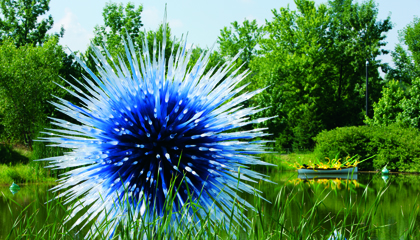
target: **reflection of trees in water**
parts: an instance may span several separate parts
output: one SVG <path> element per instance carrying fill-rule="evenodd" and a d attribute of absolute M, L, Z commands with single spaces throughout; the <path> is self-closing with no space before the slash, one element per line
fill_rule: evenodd
<path fill-rule="evenodd" d="M 53 186 L 44 184 L 19 184 L 20 188 L 20 191 L 14 195 L 10 191 L 8 186 L 0 186 L 0 227 L 0 239 L 5 239 L 13 225 L 20 217 L 24 217 L 25 220 L 20 219 L 20 224 L 25 224 L 23 223 L 33 216 L 36 220 L 32 223 L 35 224 L 34 229 L 40 229 L 47 224 L 54 224 L 57 222 L 63 222 L 64 218 L 67 214 L 67 207 L 63 207 L 61 200 L 54 200 L 48 203 L 47 202 L 59 193 L 53 193 L 47 190 Z M 69 222 L 68 226 L 70 226 L 75 222 Z M 18 215 L 22 212 L 21 216 Z"/>
<path fill-rule="evenodd" d="M 415 208 L 419 207 L 419 202 L 415 200 L 420 191 L 420 175 L 414 174 L 391 174 L 387 181 L 382 180 L 382 174 L 370 174 L 358 173 L 358 180 L 336 179 L 315 179 L 305 180 L 297 178 L 297 172 L 273 172 L 269 178 L 278 184 L 258 183 L 257 188 L 264 192 L 264 196 L 269 202 L 260 203 L 264 209 L 264 216 L 265 222 L 271 222 L 283 213 L 287 219 L 286 226 L 297 226 L 305 214 L 312 210 L 313 206 L 321 202 L 316 209 L 317 218 L 312 219 L 321 221 L 325 216 L 333 217 L 337 223 L 345 218 L 347 213 L 347 223 L 360 223 L 362 214 L 368 212 L 375 203 L 379 195 L 383 192 L 379 199 L 376 214 L 372 216 L 372 224 L 385 227 L 372 230 L 372 237 L 379 239 L 398 239 L 409 226 L 409 215 Z M 331 222 L 321 225 L 326 229 L 331 229 Z M 245 199 L 252 204 L 254 199 L 251 196 Z M 288 205 L 284 206 L 286 201 L 290 201 Z M 420 222 L 420 217 L 417 217 L 417 222 Z M 282 204 L 278 203 L 279 198 Z M 281 192 L 281 198 L 278 197 Z"/>

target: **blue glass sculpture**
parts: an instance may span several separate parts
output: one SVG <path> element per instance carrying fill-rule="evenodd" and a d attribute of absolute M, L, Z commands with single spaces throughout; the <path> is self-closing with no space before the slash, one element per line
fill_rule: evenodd
<path fill-rule="evenodd" d="M 20 191 L 20 187 L 16 184 L 13 182 L 11 186 L 10 185 L 9 189 L 13 195 Z"/>
<path fill-rule="evenodd" d="M 247 84 L 236 87 L 250 71 L 237 74 L 237 70 L 227 77 L 236 58 L 219 68 L 204 73 L 211 51 L 202 54 L 192 69 L 186 69 L 192 50 L 186 51 L 186 40 L 176 51 L 172 50 L 169 60 L 165 59 L 166 37 L 164 33 L 162 46 L 158 47 L 153 42 L 153 54 L 148 51 L 147 38 L 143 44 L 143 52 L 137 57 L 130 37 L 125 45 L 126 60 L 113 61 L 108 52 L 104 56 L 99 49 L 93 46 L 99 75 L 95 75 L 79 58 L 78 63 L 91 75 L 80 83 L 88 93 L 69 83 L 74 91 L 67 90 L 81 101 L 78 106 L 62 98 L 53 104 L 58 110 L 81 123 L 77 124 L 51 117 L 55 129 L 48 129 L 48 135 L 41 141 L 52 142 L 54 146 L 73 149 L 63 156 L 42 159 L 50 162 L 49 167 L 56 169 L 76 168 L 64 174 L 54 191 L 62 191 L 57 197 L 66 197 L 66 204 L 78 199 L 69 220 L 83 209 L 88 210 L 78 218 L 75 225 L 93 220 L 114 222 L 113 226 L 124 221 L 128 210 L 144 221 L 151 221 L 164 214 L 166 201 L 172 182 L 174 197 L 173 205 L 174 217 L 181 213 L 183 205 L 192 200 L 204 207 L 200 214 L 206 214 L 213 222 L 233 220 L 226 215 L 232 211 L 235 199 L 248 209 L 253 207 L 235 193 L 240 192 L 259 195 L 259 191 L 247 184 L 261 180 L 268 181 L 265 175 L 250 170 L 248 166 L 259 164 L 269 165 L 251 154 L 264 153 L 266 140 L 254 140 L 269 135 L 261 129 L 231 131 L 238 128 L 270 119 L 265 117 L 249 121 L 249 116 L 263 110 L 252 107 L 244 108 L 240 105 L 263 90 L 242 93 Z M 240 210 L 234 210 L 234 222 L 244 217 Z M 190 222 L 195 220 L 198 213 L 187 210 Z M 128 198 L 129 204 L 120 205 L 119 200 Z"/>

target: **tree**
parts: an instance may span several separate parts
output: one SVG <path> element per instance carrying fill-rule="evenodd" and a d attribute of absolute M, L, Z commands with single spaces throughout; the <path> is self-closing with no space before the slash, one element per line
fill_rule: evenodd
<path fill-rule="evenodd" d="M 412 84 L 406 93 L 403 89 L 402 83 L 394 80 L 389 81 L 382 91 L 382 96 L 379 101 L 373 104 L 374 113 L 373 118 L 366 118 L 365 123 L 372 125 L 378 125 L 387 126 L 393 123 L 397 123 L 403 126 L 420 129 L 420 78 L 416 78 L 412 80 Z"/>
<path fill-rule="evenodd" d="M 37 46 L 27 45 L 17 48 L 12 40 L 4 40 L 2 45 L 0 45 L 0 93 L 2 100 L 0 114 L 3 116 L 0 123 L 4 128 L 3 137 L 18 142 L 24 142 L 30 146 L 36 132 L 45 123 L 46 117 L 52 115 L 52 106 L 46 102 L 53 99 L 52 93 L 58 97 L 63 97 L 66 92 L 53 82 L 62 83 L 58 75 L 62 63 L 61 58 L 62 49 L 58 44 L 58 38 L 52 38 L 41 46 Z"/>
<path fill-rule="evenodd" d="M 419 129 L 420 129 L 420 78 L 417 78 L 413 79 L 412 84 L 409 90 L 409 96 L 408 98 L 404 98 L 400 103 L 403 110 L 398 116 L 397 118 L 397 122 L 401 122 L 402 123 L 406 126 L 413 127 Z"/>
<path fill-rule="evenodd" d="M 389 72 L 386 74 L 386 78 L 388 81 L 394 79 L 399 80 L 409 86 L 414 78 L 417 76 L 420 76 L 420 72 L 416 70 L 415 66 L 414 61 L 410 53 L 405 50 L 401 44 L 397 44 L 394 51 L 391 54 L 395 67 L 396 68 L 390 68 Z"/>
<path fill-rule="evenodd" d="M 414 61 L 416 65 L 417 69 L 420 69 L 420 40 L 419 42 L 420 36 L 420 18 L 416 17 L 413 21 L 413 22 L 407 25 L 403 30 L 401 34 L 404 42 L 408 47 L 408 49 L 411 53 Z"/>
<path fill-rule="evenodd" d="M 144 38 L 144 34 L 141 30 L 142 25 L 141 14 L 144 6 L 140 5 L 136 8 L 130 1 L 125 7 L 122 3 L 118 4 L 110 2 L 105 5 L 102 15 L 104 20 L 104 25 L 97 25 L 94 29 L 94 37 L 91 43 L 100 48 L 105 47 L 114 59 L 118 59 L 118 56 L 122 54 L 125 55 L 124 40 L 128 34 L 132 40 L 136 50 L 141 49 L 142 41 Z M 94 54 L 90 45 L 82 57 L 91 70 L 96 71 L 96 64 L 92 57 Z M 101 51 L 105 55 L 105 51 Z"/>
<path fill-rule="evenodd" d="M 402 100 L 405 99 L 405 93 L 401 85 L 401 82 L 394 80 L 390 80 L 392 81 L 387 82 L 385 86 L 383 86 L 382 91 L 382 96 L 379 101 L 374 103 L 372 107 L 374 112 L 373 117 L 371 118 L 366 117 L 365 123 L 369 125 L 387 126 L 398 121 L 397 118 L 403 111 Z"/>
<path fill-rule="evenodd" d="M 365 106 L 365 60 L 369 59 L 369 87 L 370 91 L 369 100 L 373 102 L 380 98 L 381 80 L 377 69 L 384 65 L 375 57 L 388 52 L 380 48 L 385 45 L 384 38 L 384 33 L 391 29 L 390 17 L 383 21 L 377 21 L 378 10 L 372 0 L 361 4 L 346 0 L 329 1 L 328 5 L 322 4 L 316 7 L 314 2 L 306 0 L 296 0 L 297 11 L 292 11 L 288 8 L 280 8 L 280 11 L 272 10 L 274 16 L 272 21 L 266 23 L 265 30 L 268 36 L 260 41 L 261 51 L 261 56 L 251 61 L 251 68 L 256 74 L 252 82 L 269 87 L 258 100 L 258 104 L 270 108 L 260 113 L 264 116 L 279 116 L 276 120 L 266 123 L 270 130 L 281 144 L 285 147 L 295 146 L 301 148 L 309 148 L 313 146 L 312 138 L 323 129 L 332 129 L 337 127 L 363 124 L 363 110 Z M 307 124 L 310 120 L 315 124 Z"/>
<path fill-rule="evenodd" d="M 258 43 L 261 38 L 263 34 L 262 27 L 259 27 L 256 20 L 251 21 L 245 20 L 241 26 L 237 21 L 231 23 L 232 27 L 225 27 L 220 31 L 220 35 L 218 41 L 220 49 L 220 55 L 225 56 L 230 60 L 241 50 L 243 50 L 238 59 L 238 65 L 244 64 L 243 69 L 248 69 L 249 64 L 252 59 L 257 53 L 257 49 Z"/>
<path fill-rule="evenodd" d="M 146 36 L 149 50 L 149 53 L 154 53 L 153 49 L 155 42 L 155 37 L 156 39 L 156 48 L 155 57 L 156 57 L 160 48 L 160 47 L 163 43 L 163 33 L 164 25 L 160 24 L 158 29 L 155 31 L 152 30 L 148 31 Z M 167 59 L 168 60 L 171 55 L 172 47 L 174 52 L 176 52 L 180 46 L 177 38 L 172 36 L 171 31 L 169 24 L 166 24 L 166 36 L 165 59 Z M 142 49 L 143 47 L 139 48 Z"/>
<path fill-rule="evenodd" d="M 110 52 L 114 56 L 119 53 L 120 54 L 124 52 L 123 42 L 127 35 L 128 34 L 133 41 L 134 45 L 137 46 L 141 45 L 141 40 L 143 36 L 140 28 L 143 26 L 141 19 L 141 14 L 143 10 L 143 6 L 139 5 L 136 10 L 134 5 L 130 2 L 124 7 L 122 3 L 118 4 L 110 2 L 105 5 L 102 15 L 104 20 L 104 25 L 100 26 L 99 25 L 95 26 L 94 33 L 95 35 L 92 41 L 94 45 L 102 47 L 105 46 Z"/>
<path fill-rule="evenodd" d="M 27 44 L 39 45 L 45 42 L 49 38 L 47 31 L 51 29 L 54 22 L 52 16 L 50 15 L 45 19 L 38 21 L 38 18 L 46 13 L 49 9 L 49 4 L 50 0 L 3 0 L 0 5 L 1 9 L 0 20 L 0 42 L 4 41 L 8 38 L 12 39 L 17 47 L 23 46 Z M 62 27 L 60 34 L 54 34 L 58 36 L 63 36 L 64 30 Z"/>
<path fill-rule="evenodd" d="M 143 25 L 141 21 L 141 14 L 143 10 L 142 4 L 136 8 L 132 3 L 128 3 L 124 8 L 124 4 L 107 3 L 103 11 L 103 16 L 105 25 L 95 27 L 92 43 L 97 46 L 102 50 L 102 54 L 106 57 L 106 53 L 103 47 L 105 47 L 112 58 L 118 62 L 119 56 L 125 54 L 124 42 L 128 34 L 132 40 L 136 52 L 142 52 L 144 41 L 147 37 L 149 52 L 153 54 L 154 39 L 156 35 L 156 44 L 157 48 L 163 43 L 163 24 L 160 24 L 159 28 L 155 31 L 150 30 L 146 33 L 141 31 Z M 176 52 L 179 45 L 172 39 L 170 25 L 166 24 L 166 42 L 165 57 L 169 58 L 173 44 L 175 44 L 174 48 Z M 92 57 L 94 55 L 91 47 L 88 48 L 82 57 L 90 69 L 96 72 L 96 64 Z M 124 59 L 126 64 L 128 64 L 127 60 Z"/>
<path fill-rule="evenodd" d="M 407 25 L 404 29 L 399 32 L 400 43 L 396 46 L 394 51 L 391 54 L 396 68 L 391 69 L 386 76 L 387 79 L 397 79 L 409 85 L 410 85 L 412 80 L 417 77 L 420 77 L 420 44 L 418 39 L 420 39 L 420 18 L 414 18 L 413 22 Z M 404 44 L 407 48 L 407 50 L 404 49 Z"/>
<path fill-rule="evenodd" d="M 204 72 L 206 74 L 209 70 L 218 66 L 219 67 L 223 65 L 226 61 L 220 53 L 219 51 L 210 49 L 203 49 L 197 46 L 192 49 L 191 57 L 189 62 L 187 66 L 190 70 L 193 67 L 199 58 L 203 53 L 207 54 L 208 51 L 212 51 L 209 58 L 209 61 Z"/>

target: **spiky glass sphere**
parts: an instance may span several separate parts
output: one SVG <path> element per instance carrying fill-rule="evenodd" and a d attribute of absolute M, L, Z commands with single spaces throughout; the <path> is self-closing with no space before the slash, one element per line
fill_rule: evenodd
<path fill-rule="evenodd" d="M 201 214 L 206 214 L 213 221 L 232 221 L 225 213 L 230 213 L 235 199 L 248 209 L 253 207 L 238 196 L 237 192 L 255 194 L 259 192 L 244 181 L 266 180 L 264 175 L 250 170 L 246 166 L 257 164 L 266 164 L 250 154 L 264 153 L 264 141 L 251 140 L 268 135 L 260 129 L 245 131 L 231 131 L 243 126 L 264 121 L 270 118 L 249 120 L 249 116 L 263 109 L 243 108 L 240 104 L 263 90 L 241 93 L 246 86 L 236 87 L 249 71 L 239 74 L 235 71 L 227 77 L 235 59 L 217 70 L 213 68 L 207 74 L 203 74 L 209 59 L 210 51 L 202 55 L 192 69 L 186 69 L 192 51 L 185 52 L 185 44 L 171 55 L 166 65 L 164 53 L 165 41 L 159 50 L 155 39 L 153 57 L 148 51 L 148 42 L 143 43 L 143 54 L 137 58 L 132 42 L 129 38 L 125 48 L 128 66 L 120 59 L 118 65 L 107 52 L 107 58 L 94 46 L 99 76 L 95 75 L 82 61 L 78 61 L 90 75 L 82 84 L 86 92 L 69 83 L 74 90 L 69 92 L 80 100 L 79 106 L 60 98 L 54 105 L 59 111 L 76 120 L 79 124 L 53 118 L 51 122 L 59 128 L 49 130 L 47 137 L 42 141 L 53 142 L 55 146 L 73 149 L 63 156 L 48 158 L 51 167 L 57 169 L 76 168 L 66 173 L 54 190 L 62 192 L 57 197 L 66 197 L 67 202 L 78 200 L 69 220 L 84 208 L 89 210 L 76 220 L 76 224 L 94 219 L 98 222 L 107 221 L 123 222 L 128 209 L 144 221 L 150 221 L 164 214 L 168 192 L 172 191 L 174 198 L 172 207 L 175 214 L 181 214 L 182 207 L 191 200 L 203 207 Z M 235 210 L 234 222 L 243 217 L 241 211 Z M 128 197 L 130 204 L 119 204 L 118 200 Z M 198 213 L 186 210 L 193 221 Z"/>

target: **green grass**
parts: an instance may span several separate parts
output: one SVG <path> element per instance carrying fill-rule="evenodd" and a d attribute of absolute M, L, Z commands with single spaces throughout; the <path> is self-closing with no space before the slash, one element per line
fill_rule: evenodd
<path fill-rule="evenodd" d="M 261 160 L 272 164 L 276 166 L 252 166 L 252 169 L 258 171 L 270 172 L 273 171 L 293 171 L 297 169 L 292 165 L 295 163 L 304 164 L 308 164 L 310 160 L 313 162 L 316 158 L 313 152 L 298 152 L 300 153 L 280 154 L 275 153 L 265 154 L 260 154 L 259 156 Z"/>
<path fill-rule="evenodd" d="M 46 162 L 38 162 L 34 160 L 55 156 L 63 155 L 64 150 L 60 148 L 47 147 L 45 143 L 41 142 L 35 142 L 32 151 L 27 147 L 19 145 L 15 146 L 3 144 L 0 144 L 0 185 L 9 185 L 13 183 L 30 183 L 53 182 L 56 180 L 58 175 L 67 170 L 57 171 L 52 171 L 49 169 L 43 168 L 46 166 Z"/>
<path fill-rule="evenodd" d="M 49 182 L 53 182 L 57 179 L 51 176 L 49 170 L 44 168 L 39 164 L 19 164 L 11 166 L 4 165 L 0 165 L 0 185 L 9 185 L 13 183 L 13 182 L 18 183 L 30 183 Z"/>
<path fill-rule="evenodd" d="M 342 208 L 338 213 L 323 215 L 319 211 L 329 204 L 326 200 L 328 194 L 334 194 L 333 191 L 312 187 L 311 192 L 299 185 L 294 187 L 291 191 L 285 186 L 279 188 L 276 199 L 273 203 L 278 211 L 264 211 L 265 202 L 254 196 L 254 204 L 256 211 L 250 211 L 246 214 L 249 226 L 233 224 L 227 229 L 225 224 L 219 222 L 213 223 L 208 216 L 202 215 L 201 224 L 193 221 L 173 220 L 174 213 L 172 208 L 167 208 L 164 215 L 149 223 L 135 217 L 132 212 L 127 211 L 128 220 L 117 225 L 115 234 L 112 239 L 172 239 L 286 239 L 290 240 L 311 239 L 328 239 L 335 230 L 342 237 L 336 239 L 370 239 L 374 233 L 385 231 L 391 224 L 385 219 L 381 219 L 380 205 L 384 202 L 382 197 L 388 189 L 389 185 L 379 190 L 373 202 L 367 205 L 368 188 L 366 188 L 362 195 L 356 198 L 348 191 L 342 195 Z M 36 221 L 39 210 L 28 211 L 33 205 L 23 208 L 19 214 L 15 215 L 10 211 L 14 224 L 6 239 L 47 239 L 51 240 L 66 239 L 84 239 L 87 229 L 82 230 L 78 236 L 75 230 L 70 230 L 74 220 L 67 224 L 63 224 L 65 216 L 71 213 L 68 207 L 63 205 L 64 199 L 58 199 L 41 206 L 47 212 L 45 221 Z M 407 224 L 405 230 L 398 239 L 418 239 L 420 228 L 416 221 L 419 211 L 419 205 L 416 201 L 410 213 L 401 212 Z M 106 239 L 109 235 L 109 230 L 113 224 L 112 220 L 107 222 L 97 223 L 93 233 L 96 237 L 91 239 Z M 189 211 L 197 212 L 201 209 L 207 211 L 192 201 L 182 209 L 182 213 Z M 174 197 L 167 199 L 168 206 L 173 206 Z M 9 209 L 15 208 L 18 203 L 11 201 Z M 122 199 L 120 204 L 127 204 L 126 199 Z M 167 196 L 174 196 L 177 194 L 173 193 Z M 231 223 L 234 216 L 230 215 Z"/>

